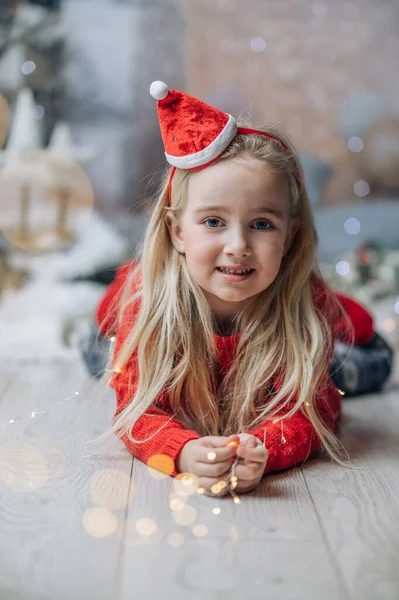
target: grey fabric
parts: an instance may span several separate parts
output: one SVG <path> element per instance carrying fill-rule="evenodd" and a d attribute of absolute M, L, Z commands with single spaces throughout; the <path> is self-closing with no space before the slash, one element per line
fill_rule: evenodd
<path fill-rule="evenodd" d="M 379 391 L 390 376 L 392 369 L 394 351 L 384 338 L 383 339 L 377 332 L 370 342 L 364 346 L 354 346 L 350 349 L 348 345 L 338 341 L 335 344 L 333 358 L 329 367 L 330 376 L 336 387 L 344 391 L 347 396 L 354 396 Z"/>

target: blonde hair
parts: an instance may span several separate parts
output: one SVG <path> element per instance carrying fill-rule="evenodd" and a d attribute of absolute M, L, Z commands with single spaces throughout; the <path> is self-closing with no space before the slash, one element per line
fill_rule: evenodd
<path fill-rule="evenodd" d="M 233 332 L 239 332 L 236 357 L 218 388 L 214 318 L 204 294 L 188 270 L 185 255 L 178 252 L 173 245 L 165 220 L 168 214 L 180 218 L 187 204 L 187 184 L 190 172 L 177 169 L 172 182 L 173 207 L 168 204 L 168 186 L 169 168 L 165 171 L 159 195 L 146 230 L 142 247 L 134 261 L 135 265 L 117 302 L 117 324 L 133 304 L 141 303 L 129 332 L 112 364 L 122 369 L 134 358 L 137 362 L 138 378 L 131 381 L 128 372 L 125 381 L 130 401 L 118 415 L 108 433 L 124 436 L 136 444 L 147 442 L 132 438 L 132 426 L 151 407 L 161 407 L 157 401 L 162 391 L 167 391 L 173 415 L 187 429 L 192 429 L 202 436 L 241 433 L 261 425 L 267 419 L 287 419 L 299 410 L 308 418 L 328 455 L 335 461 L 346 466 L 340 455 L 344 448 L 336 436 L 322 423 L 316 402 L 324 384 L 328 365 L 327 358 L 332 356 L 333 343 L 331 327 L 326 317 L 315 305 L 312 299 L 311 275 L 316 274 L 329 291 L 316 262 L 316 234 L 307 192 L 303 183 L 299 189 L 297 180 L 304 181 L 303 174 L 293 145 L 289 138 L 274 127 L 265 127 L 260 129 L 285 143 L 287 151 L 276 141 L 260 135 L 245 135 L 237 134 L 219 160 L 227 160 L 245 153 L 275 171 L 286 185 L 289 201 L 289 219 L 296 222 L 297 227 L 290 249 L 284 257 L 278 275 L 268 288 L 250 299 L 246 306 L 233 318 Z M 333 293 L 330 300 L 350 328 L 350 321 Z M 114 373 L 112 368 L 99 381 L 102 390 L 109 385 Z M 276 376 L 281 376 L 281 388 L 276 391 L 271 388 Z M 141 281 L 132 295 L 132 281 L 140 272 Z"/>

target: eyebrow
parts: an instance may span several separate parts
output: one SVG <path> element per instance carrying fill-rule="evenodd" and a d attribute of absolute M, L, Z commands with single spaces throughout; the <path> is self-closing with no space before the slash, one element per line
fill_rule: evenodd
<path fill-rule="evenodd" d="M 281 210 L 271 207 L 265 206 L 261 206 L 253 209 L 253 213 L 267 213 L 275 215 L 278 218 L 282 220 L 284 219 L 284 214 Z M 209 205 L 198 208 L 194 212 L 194 214 L 198 214 L 203 212 L 216 211 L 230 213 L 231 211 L 229 208 L 221 205 Z"/>

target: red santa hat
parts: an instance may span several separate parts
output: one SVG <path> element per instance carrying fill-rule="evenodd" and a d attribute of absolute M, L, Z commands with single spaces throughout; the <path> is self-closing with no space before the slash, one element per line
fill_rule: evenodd
<path fill-rule="evenodd" d="M 150 88 L 150 93 L 157 101 L 158 113 L 167 162 L 176 168 L 189 170 L 203 168 L 211 164 L 225 151 L 237 132 L 237 124 L 234 117 L 181 91 L 175 90 L 169 90 L 168 85 L 161 81 L 154 81 Z"/>

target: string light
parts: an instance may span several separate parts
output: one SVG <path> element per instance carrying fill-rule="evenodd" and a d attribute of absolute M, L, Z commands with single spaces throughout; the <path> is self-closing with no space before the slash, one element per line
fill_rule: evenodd
<path fill-rule="evenodd" d="M 33 419 L 36 415 L 47 413 L 51 409 L 64 403 L 76 397 L 87 388 L 92 381 L 105 372 L 111 372 L 117 374 L 122 373 L 122 369 L 118 367 L 114 369 L 104 369 L 93 376 L 81 390 L 75 392 L 70 396 L 55 403 L 43 409 L 35 409 L 31 412 L 30 417 L 24 417 L 18 416 L 10 419 L 4 423 L 0 423 L 0 427 L 5 428 L 18 421 L 25 421 L 29 419 Z M 234 503 L 239 504 L 241 500 L 234 491 L 238 484 L 238 478 L 234 472 L 239 460 L 237 456 L 231 468 L 231 473 L 228 484 L 224 481 L 220 481 L 212 486 L 211 491 L 216 495 L 223 493 L 226 486 L 233 499 Z M 275 419 L 271 422 L 275 424 L 280 421 L 282 435 L 281 439 L 281 443 L 285 444 L 287 440 L 284 435 L 283 422 L 279 419 Z M 209 461 L 215 460 L 216 456 L 216 452 L 210 452 L 206 455 Z M 207 491 L 202 487 L 197 487 L 197 494 L 202 495 Z M 266 426 L 264 429 L 264 437 L 262 445 L 265 449 L 266 445 Z M 344 396 L 346 392 L 336 388 L 340 395 Z M 233 441 L 227 445 L 238 446 L 237 442 Z M 113 343 L 115 343 L 115 335 L 109 339 Z M 305 406 L 310 406 L 310 402 L 305 402 Z M 216 515 L 216 509 L 213 509 Z M 242 443 L 246 444 L 247 440 Z"/>

